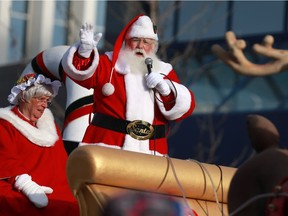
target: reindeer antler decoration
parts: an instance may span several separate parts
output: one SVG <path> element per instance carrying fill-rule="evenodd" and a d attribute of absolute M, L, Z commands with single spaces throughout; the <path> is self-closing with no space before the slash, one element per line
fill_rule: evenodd
<path fill-rule="evenodd" d="M 253 44 L 253 50 L 257 53 L 272 59 L 274 59 L 264 64 L 257 64 L 253 63 L 247 59 L 243 52 L 246 47 L 246 42 L 243 40 L 237 39 L 235 35 L 232 31 L 228 31 L 225 35 L 226 42 L 229 48 L 229 51 L 224 50 L 220 45 L 216 44 L 212 45 L 212 52 L 225 63 L 238 73 L 243 75 L 256 76 L 262 76 L 274 74 L 281 72 L 288 69 L 288 51 L 273 48 L 274 38 L 270 35 L 266 35 L 263 40 L 263 44 Z"/>

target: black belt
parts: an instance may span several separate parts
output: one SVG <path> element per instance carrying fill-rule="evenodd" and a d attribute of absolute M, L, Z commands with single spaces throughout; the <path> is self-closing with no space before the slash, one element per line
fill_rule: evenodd
<path fill-rule="evenodd" d="M 147 122 L 139 120 L 131 121 L 124 120 L 120 119 L 107 115 L 99 113 L 94 113 L 94 116 L 92 120 L 92 124 L 96 126 L 111 130 L 125 134 L 128 134 L 134 138 L 139 140 L 154 139 L 164 138 L 166 137 L 167 127 L 166 125 L 151 125 Z"/>

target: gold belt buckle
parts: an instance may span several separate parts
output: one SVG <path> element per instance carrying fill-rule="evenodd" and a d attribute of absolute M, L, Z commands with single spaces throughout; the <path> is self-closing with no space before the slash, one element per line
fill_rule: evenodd
<path fill-rule="evenodd" d="M 127 133 L 132 137 L 138 140 L 144 140 L 149 139 L 152 137 L 154 130 L 153 126 L 149 123 L 145 121 L 140 120 L 136 120 L 129 123 L 126 128 Z"/>

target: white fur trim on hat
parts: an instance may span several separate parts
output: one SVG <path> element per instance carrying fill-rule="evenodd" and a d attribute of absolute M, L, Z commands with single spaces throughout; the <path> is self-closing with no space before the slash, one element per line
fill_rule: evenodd
<path fill-rule="evenodd" d="M 133 38 L 131 37 L 145 38 L 149 38 L 158 41 L 157 31 L 156 30 L 156 26 L 152 23 L 151 19 L 147 16 L 140 16 L 137 21 L 134 22 L 128 31 L 128 32 L 126 35 L 126 39 Z"/>
<path fill-rule="evenodd" d="M 52 87 L 53 93 L 53 97 L 55 97 L 58 93 L 59 87 L 61 86 L 61 82 L 57 80 L 53 81 L 52 81 L 41 74 L 26 74 L 26 75 L 22 77 L 17 81 L 17 85 L 15 86 L 11 89 L 11 93 L 8 97 L 8 101 L 12 104 L 17 105 L 18 103 L 18 98 L 20 94 L 19 93 L 25 90 L 26 90 L 26 88 L 31 86 L 34 85 L 44 84 L 49 85 Z"/>

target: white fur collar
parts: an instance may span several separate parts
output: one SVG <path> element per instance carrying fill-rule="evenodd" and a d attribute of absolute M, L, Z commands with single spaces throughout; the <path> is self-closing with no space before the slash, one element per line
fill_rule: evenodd
<path fill-rule="evenodd" d="M 8 121 L 21 133 L 28 139 L 33 143 L 39 146 L 45 147 L 49 147 L 54 145 L 57 140 L 59 139 L 56 128 L 53 115 L 51 111 L 48 109 L 46 109 L 40 119 L 38 119 L 37 123 L 37 127 L 33 127 L 32 125 L 25 121 L 20 118 L 14 113 L 10 110 L 14 107 L 10 106 L 5 108 L 0 108 L 0 118 L 1 118 Z"/>

